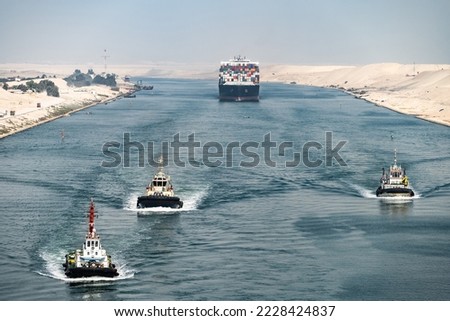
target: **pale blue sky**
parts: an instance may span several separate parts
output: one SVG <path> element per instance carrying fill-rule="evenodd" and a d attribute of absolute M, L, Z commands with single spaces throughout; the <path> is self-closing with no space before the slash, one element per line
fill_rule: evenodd
<path fill-rule="evenodd" d="M 104 49 L 108 50 L 109 64 L 134 64 L 167 62 L 213 64 L 240 54 L 263 63 L 320 64 L 362 64 L 383 62 L 416 63 L 450 63 L 450 0 L 383 0 L 373 1 L 351 0 L 344 1 L 318 0 L 236 1 L 190 0 L 130 0 L 126 1 L 104 0 L 36 0 L 0 1 L 0 63 L 90 63 L 101 64 Z"/>

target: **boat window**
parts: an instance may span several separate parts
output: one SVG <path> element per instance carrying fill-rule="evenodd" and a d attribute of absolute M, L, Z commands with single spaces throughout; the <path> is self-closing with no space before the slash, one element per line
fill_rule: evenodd
<path fill-rule="evenodd" d="M 88 239 L 87 243 L 87 247 L 90 247 L 90 241 Z"/>
<path fill-rule="evenodd" d="M 163 186 L 166 186 L 167 184 L 167 182 L 165 180 L 163 183 Z"/>
<path fill-rule="evenodd" d="M 98 247 L 98 241 L 95 241 L 95 246 Z"/>

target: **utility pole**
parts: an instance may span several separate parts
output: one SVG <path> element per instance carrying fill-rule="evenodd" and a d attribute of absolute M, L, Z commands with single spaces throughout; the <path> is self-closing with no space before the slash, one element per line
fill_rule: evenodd
<path fill-rule="evenodd" d="M 107 55 L 107 51 L 108 50 L 104 49 L 104 55 L 102 56 L 104 59 L 104 70 L 105 68 L 104 72 L 106 75 L 107 67 L 107 58 L 109 58 L 109 55 Z"/>

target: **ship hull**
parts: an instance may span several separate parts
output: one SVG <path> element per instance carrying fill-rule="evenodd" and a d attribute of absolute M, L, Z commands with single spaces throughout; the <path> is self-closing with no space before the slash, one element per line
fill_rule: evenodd
<path fill-rule="evenodd" d="M 227 85 L 219 84 L 219 100 L 222 101 L 259 101 L 259 85 Z"/>
<path fill-rule="evenodd" d="M 414 193 L 411 189 L 407 188 L 383 188 L 380 186 L 376 191 L 376 196 L 379 197 L 413 197 Z"/>
<path fill-rule="evenodd" d="M 137 207 L 140 208 L 166 207 L 177 209 L 177 208 L 181 208 L 183 207 L 183 203 L 180 199 L 179 197 L 154 196 L 139 196 L 137 202 Z"/>
<path fill-rule="evenodd" d="M 65 270 L 65 275 L 70 278 L 96 277 L 106 277 L 110 278 L 115 277 L 119 275 L 116 268 L 107 268 L 79 267 L 75 267 L 73 268 L 69 268 Z"/>

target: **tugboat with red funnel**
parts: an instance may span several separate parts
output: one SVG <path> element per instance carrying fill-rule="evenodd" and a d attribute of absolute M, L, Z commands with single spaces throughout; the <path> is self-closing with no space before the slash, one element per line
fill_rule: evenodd
<path fill-rule="evenodd" d="M 146 195 L 138 197 L 137 204 L 137 208 L 143 209 L 144 208 L 166 207 L 171 208 L 178 209 L 183 207 L 183 203 L 178 196 L 175 196 L 174 190 L 170 176 L 166 175 L 163 170 L 163 162 L 160 158 L 158 169 L 153 178 L 151 182 L 146 188 Z"/>
<path fill-rule="evenodd" d="M 89 213 L 89 220 L 88 229 L 82 249 L 78 249 L 70 252 L 65 256 L 65 262 L 63 264 L 65 275 L 70 278 L 104 277 L 112 278 L 119 275 L 115 266 L 111 261 L 111 256 L 107 254 L 105 249 L 103 249 L 100 241 L 100 237 L 97 233 L 94 225 L 95 213 L 94 203 L 91 198 Z"/>
<path fill-rule="evenodd" d="M 403 197 L 410 198 L 414 196 L 414 192 L 410 186 L 409 181 L 404 168 L 397 164 L 396 149 L 394 152 L 394 164 L 390 166 L 389 170 L 386 174 L 384 167 L 382 170 L 382 176 L 380 180 L 380 185 L 376 191 L 376 197 Z"/>

